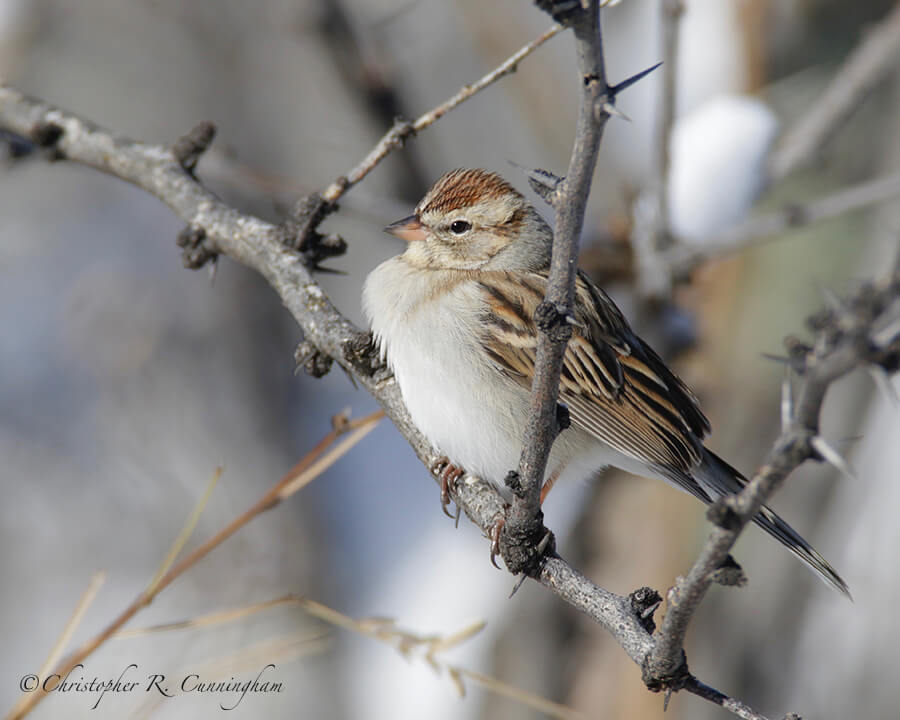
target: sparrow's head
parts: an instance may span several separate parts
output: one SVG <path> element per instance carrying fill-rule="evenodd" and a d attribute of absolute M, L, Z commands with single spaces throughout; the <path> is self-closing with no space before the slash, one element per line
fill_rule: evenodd
<path fill-rule="evenodd" d="M 417 206 L 414 214 L 387 227 L 386 231 L 408 242 L 409 246 L 404 254 L 406 260 L 418 267 L 434 269 L 470 269 L 530 271 L 541 269 L 549 263 L 552 231 L 530 203 L 498 174 L 478 169 L 462 169 L 449 172 L 438 180 Z"/>

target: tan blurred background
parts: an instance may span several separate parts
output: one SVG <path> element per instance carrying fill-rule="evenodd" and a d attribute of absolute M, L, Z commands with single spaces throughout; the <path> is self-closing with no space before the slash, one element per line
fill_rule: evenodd
<path fill-rule="evenodd" d="M 348 406 L 358 415 L 375 407 L 339 370 L 318 381 L 292 374 L 298 330 L 261 279 L 224 260 L 214 280 L 182 269 L 174 240 L 180 226 L 162 205 L 129 186 L 80 168 L 10 161 L 0 169 L 0 478 L 0 577 L 0 707 L 14 704 L 20 676 L 38 669 L 95 571 L 108 577 L 73 641 L 93 635 L 146 585 L 218 464 L 226 471 L 198 525 L 192 547 L 252 503 L 328 430 L 330 417 Z M 547 17 L 522 0 L 281 0 L 194 2 L 167 0 L 0 0 L 0 79 L 137 139 L 169 143 L 201 120 L 213 120 L 220 132 L 198 175 L 237 208 L 279 220 L 296 194 L 324 186 L 359 161 L 396 115 L 416 116 L 481 76 L 549 25 Z M 527 585 L 510 601 L 511 578 L 489 567 L 486 542 L 464 521 L 456 531 L 440 512 L 436 488 L 397 432 L 385 423 L 311 487 L 242 531 L 159 597 L 132 625 L 140 628 L 300 592 L 354 616 L 385 615 L 418 632 L 451 632 L 480 619 L 488 630 L 450 655 L 453 661 L 572 706 L 595 718 L 662 718 L 662 697 L 645 692 L 637 669 L 607 634 L 539 588 Z M 836 386 L 825 407 L 825 433 L 855 464 L 855 483 L 820 465 L 796 472 L 773 504 L 843 573 L 856 597 L 853 605 L 829 590 L 771 541 L 750 529 L 735 551 L 751 580 L 745 590 L 713 589 L 689 635 L 688 657 L 697 676 L 775 718 L 791 710 L 809 718 L 898 717 L 891 658 L 900 637 L 892 610 L 897 591 L 898 415 L 862 372 Z M 646 313 L 624 281 L 607 287 L 663 350 L 691 345 L 672 359 L 697 391 L 713 424 L 712 448 L 750 473 L 776 435 L 781 368 L 765 360 L 822 300 L 821 287 L 845 291 L 882 268 L 897 248 L 900 220 L 895 203 L 803 230 L 702 269 L 665 313 Z M 338 632 L 288 606 L 221 627 L 113 640 L 88 661 L 85 676 L 114 677 L 131 662 L 148 673 L 256 676 L 239 661 L 256 645 L 284 692 L 246 698 L 229 717 L 388 718 L 522 718 L 542 715 L 474 688 L 460 701 L 450 681 L 366 638 Z M 432 180 L 454 166 L 481 166 L 500 171 L 525 190 L 525 179 L 509 162 L 563 172 L 570 152 L 576 95 L 572 40 L 564 34 L 520 64 L 519 72 L 451 113 L 376 170 L 326 225 L 349 241 L 349 253 L 329 263 L 345 273 L 320 278 L 340 309 L 360 323 L 359 292 L 365 273 L 400 248 L 379 229 L 407 212 Z M 753 93 L 768 102 L 785 128 L 811 105 L 853 46 L 893 3 L 828 0 L 687 0 L 679 61 L 679 113 L 688 113 L 720 93 Z M 708 530 L 699 503 L 656 483 L 611 473 L 589 486 L 556 489 L 547 506 L 547 524 L 560 531 L 562 553 L 598 583 L 621 594 L 647 584 L 663 592 L 687 568 Z M 585 265 L 603 275 L 602 246 L 628 225 L 629 199 L 650 181 L 659 73 L 620 98 L 631 123 L 612 120 L 604 138 L 585 235 Z M 894 75 L 847 121 L 817 166 L 767 190 L 761 207 L 797 201 L 900 167 L 900 77 Z M 616 81 L 661 59 L 657 1 L 626 0 L 604 12 L 606 60 Z M 149 705 L 144 693 L 105 697 L 96 711 L 86 695 L 50 696 L 34 717 L 219 717 L 218 699 L 190 694 Z M 669 704 L 667 718 L 721 718 L 727 714 L 693 697 L 677 696 Z M 270 644 L 285 637 L 295 641 L 288 650 Z"/>

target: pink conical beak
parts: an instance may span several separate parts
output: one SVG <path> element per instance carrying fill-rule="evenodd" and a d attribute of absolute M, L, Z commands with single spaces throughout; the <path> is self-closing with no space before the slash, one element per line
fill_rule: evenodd
<path fill-rule="evenodd" d="M 415 215 L 411 215 L 387 226 L 384 231 L 409 243 L 411 242 L 424 240 L 426 236 L 424 227 Z"/>

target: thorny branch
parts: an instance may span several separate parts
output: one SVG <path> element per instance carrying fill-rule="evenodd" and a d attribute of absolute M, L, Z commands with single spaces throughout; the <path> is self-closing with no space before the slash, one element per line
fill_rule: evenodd
<path fill-rule="evenodd" d="M 900 196 L 900 173 L 895 172 L 832 192 L 822 197 L 807 202 L 790 204 L 776 210 L 752 216 L 730 229 L 697 245 L 681 243 L 672 246 L 658 256 L 659 260 L 669 268 L 674 279 L 685 277 L 698 266 L 714 258 L 722 257 L 752 247 L 781 236 L 792 230 L 847 214 Z"/>
<path fill-rule="evenodd" d="M 511 572 L 534 574 L 542 554 L 537 547 L 545 535 L 540 508 L 540 495 L 551 447 L 561 428 L 557 418 L 558 389 L 564 354 L 570 337 L 578 252 L 583 221 L 601 137 L 609 114 L 604 107 L 610 100 L 604 63 L 598 1 L 592 0 L 585 8 L 569 14 L 564 20 L 574 31 L 582 90 L 575 139 L 566 177 L 549 197 L 556 212 L 556 220 L 547 292 L 535 315 L 539 332 L 529 412 L 517 477 L 513 475 L 507 480 L 514 493 L 514 501 L 506 517 L 500 547 L 504 560 Z M 537 550 L 520 553 L 531 544 Z"/>
<path fill-rule="evenodd" d="M 685 690 L 712 701 L 744 718 L 761 718 L 740 703 L 700 683 L 688 673 L 682 648 L 686 626 L 741 528 L 794 467 L 805 460 L 836 456 L 818 435 L 818 416 L 828 384 L 859 365 L 874 365 L 891 374 L 900 368 L 900 279 L 896 274 L 889 282 L 868 286 L 839 308 L 824 312 L 814 319 L 815 342 L 809 346 L 796 342 L 790 345 L 791 365 L 804 382 L 789 424 L 763 468 L 741 494 L 723 504 L 728 527 L 716 527 L 694 568 L 675 588 L 661 631 L 653 635 L 652 615 L 657 602 L 641 603 L 638 591 L 627 598 L 601 589 L 553 554 L 540 567 L 537 580 L 606 628 L 634 661 L 643 668 L 648 685 L 655 690 Z M 228 207 L 200 184 L 191 171 L 201 145 L 186 154 L 169 147 L 139 143 L 102 129 L 88 121 L 0 85 L 0 132 L 13 134 L 42 149 L 48 158 L 82 164 L 135 184 L 162 201 L 189 226 L 180 241 L 190 262 L 222 253 L 262 274 L 277 292 L 314 349 L 338 363 L 375 397 L 427 467 L 432 467 L 439 456 L 412 423 L 393 378 L 373 359 L 366 335 L 340 314 L 319 287 L 299 252 L 285 244 L 285 229 Z M 455 498 L 468 517 L 486 533 L 503 510 L 503 500 L 493 485 L 467 475 L 457 485 Z M 607 106 L 594 104 L 591 110 L 602 123 Z M 578 166 L 569 172 L 572 184 L 588 170 Z M 605 88 L 606 84 L 591 76 L 586 84 Z M 189 134 L 195 140 L 210 134 L 206 130 Z M 374 164 L 368 160 L 361 165 L 363 176 Z"/>
<path fill-rule="evenodd" d="M 689 678 L 683 653 L 683 641 L 690 620 L 714 579 L 712 574 L 723 565 L 740 533 L 791 472 L 808 460 L 827 461 L 843 469 L 847 465 L 819 433 L 819 422 L 826 391 L 833 382 L 860 366 L 875 367 L 878 372 L 895 373 L 900 367 L 900 274 L 895 271 L 890 276 L 865 286 L 845 302 L 841 301 L 809 318 L 808 324 L 815 334 L 813 344 L 807 344 L 791 337 L 786 339 L 789 367 L 804 381 L 795 402 L 787 391 L 781 435 L 776 440 L 764 464 L 741 493 L 721 499 L 709 509 L 707 516 L 716 526 L 689 573 L 670 590 L 667 610 L 657 641 L 644 666 L 645 681 L 662 683 L 675 689 L 682 680 Z"/>

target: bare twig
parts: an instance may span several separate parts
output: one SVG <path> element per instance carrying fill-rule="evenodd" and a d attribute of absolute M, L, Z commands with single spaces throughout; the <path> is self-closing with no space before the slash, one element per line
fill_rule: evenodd
<path fill-rule="evenodd" d="M 895 173 L 844 188 L 806 203 L 787 205 L 778 210 L 748 218 L 727 232 L 694 245 L 680 244 L 671 247 L 660 256 L 674 277 L 684 276 L 697 267 L 710 259 L 731 254 L 772 240 L 791 230 L 844 215 L 900 196 L 900 173 Z"/>
<path fill-rule="evenodd" d="M 523 706 L 533 708 L 549 717 L 561 720 L 585 720 L 587 716 L 564 705 L 549 700 L 520 688 L 501 681 L 491 676 L 473 671 L 456 665 L 446 665 L 448 672 L 458 685 L 462 687 L 462 679 L 466 679 L 477 685 L 498 695 L 509 699 Z"/>
<path fill-rule="evenodd" d="M 361 98 L 374 127 L 391 126 L 395 118 L 407 116 L 403 95 L 379 42 L 379 34 L 370 26 L 362 28 L 345 0 L 318 0 L 319 12 L 319 26 L 337 70 L 341 73 L 343 83 L 356 97 Z M 409 147 L 398 157 L 402 169 L 392 175 L 393 184 L 398 194 L 408 200 L 418 196 L 427 183 L 426 166 L 416 147 Z"/>
<path fill-rule="evenodd" d="M 126 639 L 171 631 L 204 629 L 230 623 L 275 607 L 294 603 L 294 595 L 284 595 L 280 597 L 246 606 L 213 612 L 183 620 L 158 624 L 141 628 L 135 628 L 119 631 L 114 637 L 118 639 Z"/>
<path fill-rule="evenodd" d="M 560 25 L 554 25 L 533 41 L 516 52 L 499 66 L 473 84 L 465 86 L 453 96 L 436 107 L 411 122 L 398 121 L 381 139 L 365 158 L 356 166 L 325 189 L 321 197 L 329 204 L 333 204 L 349 189 L 358 183 L 388 155 L 395 149 L 403 145 L 406 139 L 431 125 L 451 110 L 503 77 L 516 71 L 519 62 L 563 29 Z"/>
<path fill-rule="evenodd" d="M 660 235 L 657 239 L 656 250 L 663 250 L 669 243 L 669 214 L 666 188 L 669 174 L 671 135 L 675 120 L 677 95 L 677 64 L 681 19 L 684 9 L 683 0 L 659 0 L 662 25 L 662 53 L 663 61 L 662 96 L 657 127 L 655 167 L 655 181 L 658 185 L 659 201 L 659 221 Z"/>
<path fill-rule="evenodd" d="M 99 572 L 94 575 L 65 626 L 44 663 L 37 674 L 37 678 L 46 678 L 57 664 L 84 616 L 96 597 L 105 580 L 105 573 Z M 10 716 L 19 717 L 28 712 L 28 708 L 33 704 L 29 699 L 32 694 L 22 694 L 10 711 Z"/>
<path fill-rule="evenodd" d="M 558 433 L 557 400 L 562 363 L 571 330 L 569 323 L 572 313 L 578 252 L 583 221 L 600 141 L 609 113 L 602 107 L 611 100 L 604 67 L 598 1 L 592 0 L 585 9 L 571 15 L 566 21 L 574 30 L 582 92 L 575 139 L 566 177 L 556 190 L 551 203 L 557 212 L 547 293 L 536 313 L 539 335 L 528 420 L 525 428 L 523 449 L 518 470 L 519 482 L 514 484 L 515 500 L 506 519 L 504 534 L 509 537 L 535 537 L 539 541 L 544 531 L 540 520 L 540 493 L 551 447 Z M 501 544 L 504 560 L 512 572 L 534 571 L 535 556 L 513 557 L 510 544 Z"/>
<path fill-rule="evenodd" d="M 834 76 L 820 99 L 812 105 L 808 113 L 799 119 L 785 134 L 770 158 L 769 167 L 769 181 L 778 181 L 813 160 L 832 136 L 886 75 L 895 69 L 900 49 L 900 4 L 897 4 L 877 26 L 871 29 Z"/>
<path fill-rule="evenodd" d="M 660 253 L 672 245 L 668 196 L 668 181 L 670 170 L 670 150 L 672 131 L 675 119 L 677 94 L 677 61 L 681 20 L 684 9 L 682 0 L 658 0 L 662 30 L 663 77 L 659 115 L 657 122 L 651 182 L 635 201 L 634 222 L 631 239 L 634 255 L 638 292 L 645 297 L 658 297 L 666 295 L 671 291 L 672 275 L 668 267 L 662 260 Z"/>
<path fill-rule="evenodd" d="M 170 549 L 153 578 L 146 589 L 145 594 L 153 594 L 158 584 L 172 566 L 191 536 L 223 472 L 223 467 L 217 467 L 200 499 L 197 503 L 179 535 L 173 543 Z"/>
<path fill-rule="evenodd" d="M 72 652 L 56 666 L 54 673 L 64 677 L 70 670 L 90 656 L 95 650 L 120 631 L 123 626 L 141 610 L 150 604 L 159 593 L 228 538 L 260 514 L 273 508 L 289 496 L 288 489 L 295 492 L 303 486 L 299 481 L 306 478 L 307 483 L 347 452 L 374 427 L 383 416 L 381 410 L 361 419 L 347 421 L 336 427 L 321 440 L 312 451 L 299 462 L 254 505 L 193 551 L 152 583 L 126 608 L 100 632 Z M 40 687 L 28 695 L 24 695 L 7 716 L 7 720 L 20 720 L 49 693 Z M 332 461 L 327 464 L 322 463 L 326 456 Z M 337 442 L 346 432 L 348 436 Z"/>
<path fill-rule="evenodd" d="M 884 280 L 862 288 L 842 308 L 825 310 L 810 319 L 810 324 L 817 332 L 811 347 L 789 337 L 787 342 L 793 369 L 803 377 L 802 388 L 793 405 L 792 417 L 774 444 L 765 463 L 742 491 L 714 504 L 707 516 L 717 524 L 689 573 L 670 590 L 667 611 L 653 649 L 644 664 L 645 681 L 677 689 L 689 678 L 684 658 L 683 643 L 688 624 L 713 581 L 713 573 L 724 563 L 740 533 L 791 472 L 807 460 L 823 460 L 815 442 L 819 435 L 819 418 L 827 389 L 836 380 L 858 367 L 872 364 L 895 368 L 900 356 L 900 326 L 895 327 L 900 316 L 900 275 L 893 274 Z M 892 328 L 881 338 L 875 330 L 880 327 Z"/>
<path fill-rule="evenodd" d="M 745 704 L 716 690 L 693 678 L 683 689 L 688 692 L 720 706 L 743 720 L 767 720 L 765 717 L 757 713 Z"/>

